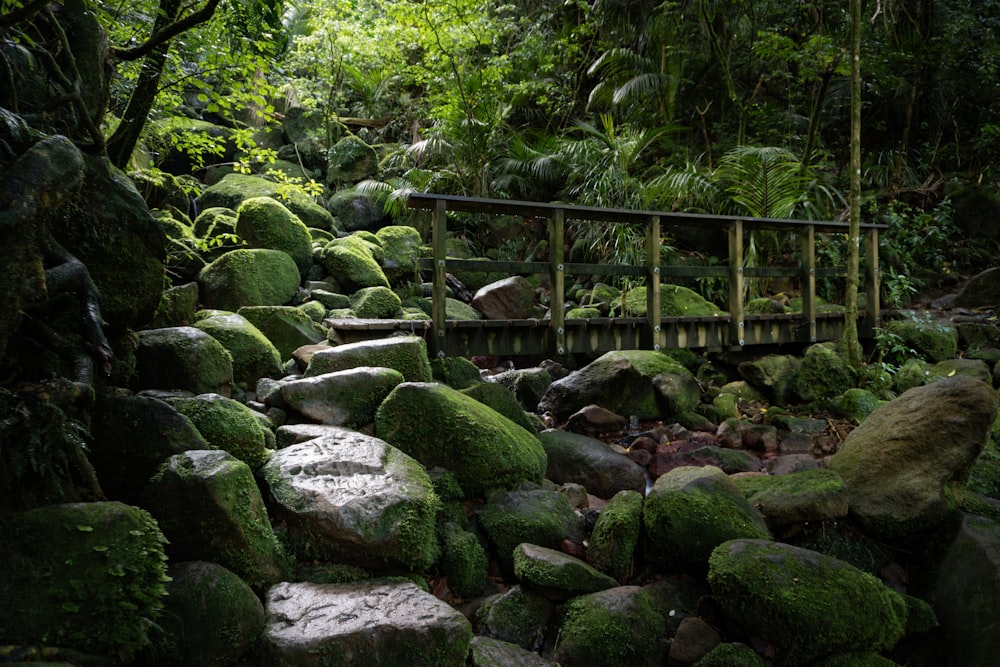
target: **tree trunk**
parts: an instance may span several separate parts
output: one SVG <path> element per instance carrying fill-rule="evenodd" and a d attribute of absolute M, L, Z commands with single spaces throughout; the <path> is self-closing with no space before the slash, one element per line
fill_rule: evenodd
<path fill-rule="evenodd" d="M 847 274 L 845 294 L 845 320 L 844 341 L 849 363 L 857 369 L 861 362 L 861 349 L 858 337 L 857 319 L 858 315 L 857 300 L 859 272 L 860 219 L 861 213 L 861 95 L 860 36 L 862 28 L 861 0 L 850 0 L 851 22 L 851 78 L 850 160 L 849 232 L 848 239 Z"/>

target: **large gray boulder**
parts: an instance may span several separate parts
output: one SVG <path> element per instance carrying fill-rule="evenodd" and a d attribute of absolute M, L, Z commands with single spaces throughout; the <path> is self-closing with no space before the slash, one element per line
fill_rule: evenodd
<path fill-rule="evenodd" d="M 544 642 L 544 632 L 555 613 L 555 605 L 539 593 L 514 585 L 504 592 L 485 599 L 476 611 L 476 633 L 529 650 L 534 650 Z"/>
<path fill-rule="evenodd" d="M 388 442 L 408 453 L 429 468 L 439 466 L 452 471 L 463 491 L 470 496 L 481 497 L 490 489 L 513 487 L 525 481 L 540 483 L 546 468 L 546 454 L 536 436 L 474 399 L 446 386 L 434 383 L 405 382 L 395 388 L 378 409 L 376 416 L 376 433 Z"/>
<path fill-rule="evenodd" d="M 272 530 L 264 503 L 249 466 L 223 451 L 187 451 L 171 457 L 150 481 L 142 496 L 141 503 L 157 520 L 169 542 L 168 553 L 172 561 L 210 561 L 229 569 L 260 592 L 287 576 L 288 563 L 285 553 Z"/>
<path fill-rule="evenodd" d="M 313 353 L 304 374 L 308 377 L 358 367 L 377 367 L 390 368 L 400 372 L 407 382 L 429 382 L 432 377 L 431 367 L 428 359 L 426 344 L 422 338 L 415 336 L 402 336 L 345 344 L 319 350 Z"/>
<path fill-rule="evenodd" d="M 435 561 L 439 551 L 435 530 L 435 514 L 440 504 L 425 470 L 413 459 L 380 439 L 345 429 L 328 427 L 320 437 L 276 450 L 260 472 L 270 491 L 276 513 L 286 523 L 290 546 L 300 558 L 346 562 L 369 568 L 400 566 L 421 570 Z"/>
<path fill-rule="evenodd" d="M 534 288 L 526 278 L 519 276 L 512 276 L 489 284 L 481 288 L 476 292 L 471 305 L 482 314 L 484 319 L 493 320 L 525 319 L 530 316 L 534 303 Z"/>
<path fill-rule="evenodd" d="M 738 538 L 766 538 L 770 536 L 762 516 L 745 498 L 733 481 L 718 468 L 712 466 L 675 468 L 657 479 L 646 498 L 643 513 L 648 558 L 659 564 L 676 569 L 687 569 L 702 572 L 713 549 L 725 541 Z"/>
<path fill-rule="evenodd" d="M 231 392 L 233 377 L 232 359 L 222 344 L 208 334 L 194 327 L 172 327 L 138 332 L 139 343 L 136 352 L 136 368 L 132 386 L 137 389 L 185 390 L 198 394 L 212 392 L 228 396 Z"/>
<path fill-rule="evenodd" d="M 958 307 L 971 308 L 991 307 L 1000 304 L 1000 268 L 994 267 L 985 270 L 969 279 L 955 298 L 954 305 Z"/>
<path fill-rule="evenodd" d="M 537 435 L 546 453 L 548 462 L 546 477 L 557 484 L 576 483 L 583 485 L 588 492 L 600 498 L 607 499 L 624 490 L 644 492 L 646 484 L 645 470 L 627 457 L 614 451 L 602 441 L 583 435 L 557 429 L 548 429 Z"/>
<path fill-rule="evenodd" d="M 557 550 L 565 538 L 578 543 L 582 542 L 584 533 L 583 518 L 575 512 L 566 495 L 559 492 L 537 488 L 526 488 L 493 495 L 477 514 L 478 521 L 496 547 L 499 558 L 506 564 L 513 564 L 515 550 L 522 542 Z"/>
<path fill-rule="evenodd" d="M 523 542 L 515 547 L 513 555 L 514 574 L 523 586 L 542 592 L 548 599 L 565 600 L 581 594 L 594 592 L 616 587 L 618 582 L 580 559 L 557 550 Z"/>
<path fill-rule="evenodd" d="M 711 555 L 708 579 L 715 601 L 751 636 L 766 640 L 774 647 L 776 660 L 781 664 L 793 665 L 810 664 L 816 659 L 828 655 L 851 652 L 879 652 L 893 648 L 911 627 L 919 624 L 918 618 L 910 619 L 910 607 L 932 622 L 929 606 L 913 598 L 907 598 L 888 587 L 875 577 L 835 558 L 787 544 L 755 539 L 738 539 L 721 544 Z M 851 613 L 833 613 L 829 610 L 849 609 Z M 927 627 L 912 627 L 913 630 L 927 630 Z"/>
<path fill-rule="evenodd" d="M 359 367 L 285 382 L 281 384 L 281 398 L 287 406 L 308 418 L 324 424 L 341 425 L 356 428 L 374 421 L 376 410 L 381 403 L 396 386 L 404 381 L 402 374 L 392 368 L 372 367 Z"/>
<path fill-rule="evenodd" d="M 960 504 L 969 473 L 986 442 L 997 411 L 997 397 L 991 386 L 969 377 L 956 376 L 911 390 L 878 409 L 847 437 L 837 453 L 829 458 L 829 464 L 846 482 L 850 512 L 867 530 L 884 537 L 899 537 L 932 528 L 952 516 Z"/>
<path fill-rule="evenodd" d="M 299 269 L 291 256 L 279 250 L 257 248 L 253 249 L 236 249 L 224 254 L 200 271 L 197 278 L 205 307 L 215 309 L 234 312 L 245 306 L 278 306 L 288 303 L 295 295 L 300 283 Z"/>
<path fill-rule="evenodd" d="M 539 413 L 550 412 L 561 422 L 585 406 L 595 404 L 618 414 L 642 418 L 660 418 L 694 407 L 698 401 L 697 385 L 692 374 L 679 363 L 664 353 L 653 351 L 632 350 L 608 352 L 578 371 L 552 383 L 545 392 L 537 408 Z M 673 389 L 681 386 L 681 391 L 674 395 Z M 653 381 L 663 375 L 658 384 Z"/>
<path fill-rule="evenodd" d="M 552 667 L 556 664 L 541 657 L 514 644 L 483 636 L 477 636 L 472 639 L 470 649 L 469 664 L 473 667 Z"/>
<path fill-rule="evenodd" d="M 267 623 L 265 649 L 272 664 L 291 667 L 325 667 L 329 665 L 348 667 L 369 667 L 373 665 L 402 665 L 421 667 L 464 665 L 472 637 L 471 625 L 461 613 L 410 582 L 373 580 L 341 584 L 281 583 L 269 590 L 266 601 Z"/>

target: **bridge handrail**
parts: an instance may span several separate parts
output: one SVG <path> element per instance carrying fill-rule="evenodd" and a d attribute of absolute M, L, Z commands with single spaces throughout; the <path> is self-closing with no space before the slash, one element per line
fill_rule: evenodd
<path fill-rule="evenodd" d="M 423 193 L 411 193 L 407 200 L 408 208 L 432 211 L 432 254 L 430 267 L 433 271 L 432 305 L 433 349 L 437 356 L 446 356 L 446 270 L 449 265 L 469 264 L 472 260 L 457 260 L 446 257 L 447 211 L 517 216 L 547 220 L 549 230 L 549 262 L 481 262 L 511 272 L 537 273 L 549 269 L 551 287 L 549 328 L 554 342 L 554 352 L 561 354 L 567 351 L 565 325 L 565 275 L 571 270 L 576 273 L 644 275 L 646 279 L 647 314 L 646 318 L 653 349 L 660 349 L 663 336 L 660 313 L 660 281 L 665 274 L 679 274 L 673 269 L 660 270 L 661 225 L 680 226 L 701 226 L 713 224 L 726 231 L 729 245 L 727 274 L 729 286 L 729 341 L 734 348 L 744 345 L 745 316 L 743 286 L 747 275 L 784 275 L 786 270 L 744 268 L 744 229 L 763 229 L 796 232 L 800 241 L 801 263 L 796 273 L 802 281 L 804 342 L 817 342 L 817 308 L 816 287 L 817 269 L 815 255 L 815 233 L 849 233 L 847 222 L 777 219 L 688 213 L 632 210 Z M 564 262 L 564 225 L 566 220 L 643 224 L 646 230 L 646 261 L 642 267 L 597 265 Z M 880 319 L 878 255 L 878 232 L 889 227 L 883 224 L 863 223 L 860 230 L 865 242 L 865 292 L 867 301 L 862 331 L 870 334 Z M 719 276 L 719 267 L 705 267 L 704 276 Z"/>

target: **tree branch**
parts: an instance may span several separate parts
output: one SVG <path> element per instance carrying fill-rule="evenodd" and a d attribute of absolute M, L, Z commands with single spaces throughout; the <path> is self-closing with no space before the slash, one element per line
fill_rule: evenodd
<path fill-rule="evenodd" d="M 26 20 L 49 5 L 50 0 L 35 0 L 21 8 L 0 16 L 0 31 L 1 31 L 19 22 Z"/>
<path fill-rule="evenodd" d="M 113 50 L 113 57 L 120 61 L 131 61 L 144 57 L 159 46 L 167 42 L 178 35 L 195 26 L 205 22 L 212 18 L 221 0 L 208 0 L 202 9 L 167 25 L 153 34 L 143 43 L 133 48 Z"/>

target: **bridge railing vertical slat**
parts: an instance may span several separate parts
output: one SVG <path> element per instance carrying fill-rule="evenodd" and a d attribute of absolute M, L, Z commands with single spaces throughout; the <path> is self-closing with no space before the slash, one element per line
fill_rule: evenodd
<path fill-rule="evenodd" d="M 446 200 L 440 199 L 435 202 L 432 217 L 432 252 L 433 268 L 432 291 L 432 321 L 434 333 L 434 340 L 432 346 L 432 353 L 438 357 L 446 357 L 446 297 L 447 293 L 446 276 L 446 262 L 447 248 L 446 244 L 447 226 Z"/>
<path fill-rule="evenodd" d="M 866 311 L 862 335 L 873 337 L 876 329 L 881 325 L 880 300 L 880 285 L 878 243 L 878 230 L 872 227 L 865 235 L 865 275 Z"/>
<path fill-rule="evenodd" d="M 661 305 L 660 252 L 661 236 L 660 225 L 661 221 L 660 216 L 651 216 L 646 225 L 647 301 L 647 320 L 654 350 L 660 350 L 663 345 L 661 326 Z"/>
<path fill-rule="evenodd" d="M 565 325 L 565 276 L 564 253 L 564 235 L 565 209 L 555 209 L 548 220 L 549 238 L 550 279 L 551 284 L 550 299 L 550 326 L 555 344 L 554 352 L 561 355 L 567 352 Z"/>
<path fill-rule="evenodd" d="M 801 246 L 801 259 L 802 313 L 805 324 L 804 342 L 817 342 L 817 314 L 816 281 L 815 230 L 814 225 L 808 225 L 802 233 L 800 238 Z"/>
<path fill-rule="evenodd" d="M 733 347 L 741 347 L 745 344 L 744 323 L 744 274 L 743 270 L 744 256 L 743 221 L 735 220 L 730 223 L 728 229 L 729 239 L 729 268 L 728 305 L 730 316 L 729 345 Z"/>

